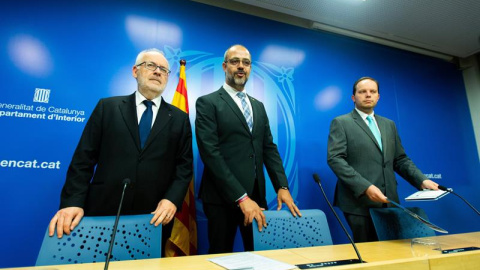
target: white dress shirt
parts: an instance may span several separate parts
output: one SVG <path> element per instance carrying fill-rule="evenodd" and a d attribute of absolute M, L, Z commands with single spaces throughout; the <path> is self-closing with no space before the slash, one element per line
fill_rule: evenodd
<path fill-rule="evenodd" d="M 365 113 L 356 108 L 355 109 L 359 114 L 366 124 L 368 127 L 369 125 L 369 121 L 367 119 L 368 114 Z M 371 113 L 373 114 L 369 114 L 372 116 L 373 121 L 375 124 L 377 128 L 380 135 L 381 135 L 381 133 L 376 120 L 374 116 L 374 112 Z"/>
<path fill-rule="evenodd" d="M 147 107 L 146 106 L 143 102 L 143 101 L 147 99 L 138 91 L 137 90 L 135 94 L 136 102 L 136 107 L 138 124 L 139 124 L 142 116 Z M 161 104 L 161 100 L 162 98 L 163 97 L 159 96 L 150 101 L 154 102 L 153 103 L 152 108 L 153 113 L 152 122 L 152 127 L 155 122 L 156 117 Z"/>
<path fill-rule="evenodd" d="M 241 103 L 241 97 L 240 99 L 237 95 L 240 91 L 237 90 L 225 83 L 224 82 L 223 87 L 232 98 L 243 113 L 244 113 L 244 110 Z M 247 105 L 249 107 L 253 120 L 253 112 L 251 104 L 249 99 L 247 95 L 245 98 Z M 245 90 L 241 92 L 243 92 L 246 94 L 247 94 Z"/>

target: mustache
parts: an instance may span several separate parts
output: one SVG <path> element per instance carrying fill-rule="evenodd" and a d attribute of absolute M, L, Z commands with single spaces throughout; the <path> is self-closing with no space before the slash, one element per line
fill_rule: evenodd
<path fill-rule="evenodd" d="M 161 79 L 157 77 L 151 77 L 150 80 L 155 80 L 161 83 L 162 83 Z"/>

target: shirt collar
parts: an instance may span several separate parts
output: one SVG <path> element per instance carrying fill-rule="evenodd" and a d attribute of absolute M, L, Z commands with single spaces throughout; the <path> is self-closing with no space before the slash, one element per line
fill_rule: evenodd
<path fill-rule="evenodd" d="M 359 114 L 363 120 L 367 120 L 366 119 L 368 115 L 368 114 L 365 113 L 361 111 L 355 107 L 355 109 Z M 374 118 L 374 112 L 371 113 L 373 114 L 369 114 Z"/>
<path fill-rule="evenodd" d="M 143 103 L 144 100 L 148 100 L 138 91 L 136 91 L 135 94 L 136 102 L 136 106 L 138 106 Z M 151 100 L 154 104 L 154 106 L 159 107 L 161 103 L 162 97 L 161 95 Z"/>
<path fill-rule="evenodd" d="M 226 83 L 225 84 L 224 82 L 223 87 L 227 92 L 228 93 L 232 96 L 236 96 L 237 93 L 242 92 L 246 94 L 247 94 L 245 90 L 243 91 L 239 91 L 235 89 Z"/>

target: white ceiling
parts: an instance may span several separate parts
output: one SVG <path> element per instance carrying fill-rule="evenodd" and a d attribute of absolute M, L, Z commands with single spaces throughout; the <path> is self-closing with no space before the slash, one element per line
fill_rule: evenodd
<path fill-rule="evenodd" d="M 450 56 L 464 58 L 480 52 L 480 0 L 242 0 L 202 1 L 198 1 L 236 10 L 235 2 L 239 2 L 243 10 L 239 11 L 262 16 L 262 10 L 273 11 L 277 14 L 285 14 L 292 18 L 297 18 L 308 22 L 304 27 L 311 27 L 313 22 L 318 22 L 323 30 L 333 29 L 340 30 L 333 32 L 355 35 L 374 37 L 372 41 L 379 40 L 390 41 Z"/>

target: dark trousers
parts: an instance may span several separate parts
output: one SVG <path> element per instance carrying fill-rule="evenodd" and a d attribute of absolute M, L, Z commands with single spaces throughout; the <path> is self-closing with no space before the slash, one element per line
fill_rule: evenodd
<path fill-rule="evenodd" d="M 253 236 L 252 225 L 250 224 L 246 226 L 243 225 L 244 220 L 244 216 L 239 207 L 231 204 L 225 205 L 204 203 L 203 208 L 208 221 L 209 254 L 225 253 L 229 253 L 233 252 L 234 240 L 239 226 L 245 251 L 253 251 Z"/>
<path fill-rule="evenodd" d="M 159 226 L 163 226 L 162 229 L 162 243 L 161 247 L 162 249 L 161 256 L 162 258 L 165 257 L 165 246 L 168 239 L 170 238 L 173 227 L 174 221 L 173 219 L 170 223 L 164 226 L 163 225 L 159 225 Z"/>
<path fill-rule="evenodd" d="M 350 227 L 352 231 L 354 240 L 356 243 L 363 242 L 367 242 L 378 241 L 378 239 L 374 225 L 371 216 L 364 216 L 346 213 L 344 213 L 345 218 Z"/>

